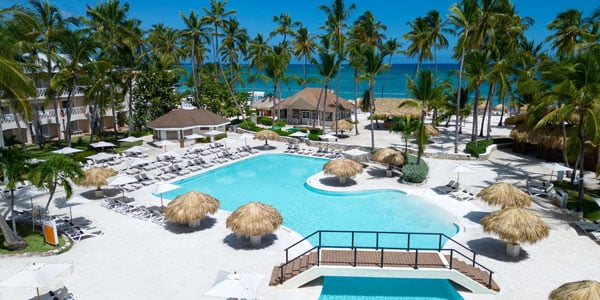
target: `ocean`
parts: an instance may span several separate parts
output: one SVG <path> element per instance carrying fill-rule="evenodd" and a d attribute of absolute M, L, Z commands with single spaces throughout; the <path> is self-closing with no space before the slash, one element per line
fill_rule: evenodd
<path fill-rule="evenodd" d="M 401 98 L 410 97 L 407 91 L 407 77 L 412 77 L 415 70 L 416 64 L 393 64 L 389 69 L 389 75 L 387 70 L 379 75 L 376 79 L 374 91 L 374 96 L 378 98 L 382 97 Z M 341 70 L 339 96 L 347 100 L 352 100 L 358 97 L 362 97 L 363 92 L 368 89 L 368 81 L 364 81 L 358 82 L 357 95 L 355 98 L 354 83 L 354 68 L 344 65 Z M 439 81 L 444 80 L 448 80 L 456 89 L 457 85 L 459 64 L 437 64 L 437 77 Z M 243 88 L 239 83 L 236 91 L 251 92 L 265 92 L 265 94 L 272 93 L 272 82 L 266 82 L 258 81 L 254 83 L 247 83 Z M 282 85 L 282 97 L 285 98 L 299 92 L 303 87 L 291 81 Z M 290 64 L 287 69 L 286 76 L 295 75 L 304 78 L 303 64 Z M 322 79 L 314 65 L 310 64 L 307 67 L 307 77 L 313 77 Z M 435 71 L 435 64 L 421 64 L 419 69 Z M 330 80 L 330 85 L 329 89 L 337 90 L 337 75 Z M 488 87 L 484 84 L 481 89 L 481 96 L 487 96 Z M 306 87 L 321 87 L 321 83 L 309 83 Z M 183 65 L 188 71 L 192 68 L 188 65 Z M 382 94 L 382 88 L 385 83 L 385 86 Z M 466 84 L 464 80 L 462 84 Z M 241 76 L 246 78 L 246 75 Z"/>

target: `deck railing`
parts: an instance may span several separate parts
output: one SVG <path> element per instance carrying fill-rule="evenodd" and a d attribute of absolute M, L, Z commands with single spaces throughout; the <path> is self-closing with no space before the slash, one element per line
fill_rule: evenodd
<path fill-rule="evenodd" d="M 403 232 L 360 231 L 328 230 L 318 230 L 299 241 L 284 249 L 285 255 L 285 262 L 278 267 L 280 272 L 279 281 L 284 282 L 284 267 L 316 249 L 317 251 L 317 266 L 321 265 L 321 258 L 320 251 L 325 248 L 342 249 L 350 249 L 354 251 L 352 265 L 357 267 L 357 249 L 369 249 L 381 251 L 380 268 L 385 267 L 384 260 L 384 250 L 398 250 L 415 251 L 414 269 L 418 269 L 419 251 L 428 251 L 449 252 L 450 259 L 448 268 L 453 270 L 453 259 L 456 254 L 468 261 L 474 267 L 479 267 L 487 271 L 489 274 L 486 287 L 492 288 L 492 279 L 493 271 L 477 262 L 477 254 L 469 248 L 443 233 Z M 323 234 L 350 234 L 350 241 L 345 241 L 349 244 L 337 245 L 328 245 L 323 242 Z M 437 237 L 437 247 L 415 247 L 410 245 L 415 236 L 424 236 Z M 382 236 L 404 236 L 405 246 L 388 246 L 382 245 L 380 240 Z M 299 247 L 300 244 L 316 237 L 318 241 L 313 247 L 290 259 L 290 250 Z M 374 235 L 375 241 L 373 245 L 358 245 L 356 238 L 357 234 L 364 235 Z M 456 246 L 452 248 L 448 247 L 449 243 Z"/>

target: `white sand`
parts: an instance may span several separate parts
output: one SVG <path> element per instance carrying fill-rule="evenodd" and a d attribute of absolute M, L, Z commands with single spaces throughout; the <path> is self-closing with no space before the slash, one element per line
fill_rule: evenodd
<path fill-rule="evenodd" d="M 75 273 L 63 282 L 78 299 L 213 299 L 202 296 L 213 284 L 219 270 L 264 273 L 265 277 L 257 295 L 258 299 L 317 299 L 320 292 L 319 286 L 290 290 L 266 286 L 273 266 L 284 260 L 284 249 L 302 237 L 287 228 L 281 228 L 265 243 L 269 245 L 259 249 L 248 248 L 246 243 L 241 243 L 224 227 L 228 212 L 220 211 L 206 222 L 201 230 L 166 229 L 147 221 L 142 221 L 101 207 L 98 201 L 87 204 L 73 207 L 74 217 L 87 219 L 104 232 L 104 236 L 89 238 L 75 244 L 71 250 L 61 255 L 46 257 L 0 257 L 0 280 L 8 277 L 32 262 L 57 263 L 73 262 L 75 266 Z M 599 246 L 588 237 L 577 233 L 569 223 L 577 217 L 550 204 L 548 200 L 537 198 L 533 207 L 552 227 L 550 237 L 534 245 L 523 245 L 521 256 L 515 260 L 504 255 L 505 245 L 496 236 L 483 233 L 478 221 L 486 212 L 497 209 L 480 201 L 460 202 L 449 197 L 438 195 L 430 189 L 457 177 L 452 171 L 458 162 L 438 159 L 426 159 L 430 167 L 430 178 L 420 186 L 400 184 L 397 177 L 392 178 L 364 173 L 356 178 L 357 184 L 345 189 L 366 189 L 394 187 L 438 205 L 453 217 L 462 230 L 454 239 L 467 245 L 479 253 L 478 261 L 495 271 L 494 278 L 502 290 L 498 296 L 484 296 L 461 292 L 465 299 L 546 299 L 550 291 L 565 282 L 586 279 L 600 280 L 598 265 L 600 258 Z M 482 188 L 500 179 L 524 187 L 526 177 L 548 178 L 550 172 L 541 168 L 537 159 L 496 150 L 487 161 L 461 161 L 477 172 L 472 174 L 461 174 L 460 182 L 463 187 Z M 29 299 L 35 295 L 35 289 L 17 288 L 0 288 L 0 299 Z M 376 147 L 403 143 L 401 136 L 382 130 L 377 132 Z M 140 204 L 160 205 L 160 200 L 144 189 L 132 194 Z M 364 128 L 359 136 L 351 135 L 342 142 L 369 146 L 370 142 L 369 132 Z M 430 151 L 452 151 L 452 139 L 436 138 L 438 148 Z M 278 148 L 267 152 L 281 152 L 285 147 L 284 143 L 269 142 Z M 493 135 L 507 135 L 508 129 L 494 128 Z M 244 144 L 232 134 L 230 140 L 232 146 Z M 51 206 L 54 213 L 69 213 L 66 209 L 59 210 Z M 46 197 L 38 197 L 36 203 L 45 203 Z M 158 154 L 161 150 L 153 149 L 150 156 Z M 251 141 L 252 146 L 260 145 L 259 141 Z M 20 206 L 29 208 L 29 200 Z M 362 115 L 361 125 L 368 123 Z M 77 193 L 86 191 L 78 188 Z M 382 165 L 380 172 L 385 173 Z M 311 179 L 318 185 L 318 180 Z"/>

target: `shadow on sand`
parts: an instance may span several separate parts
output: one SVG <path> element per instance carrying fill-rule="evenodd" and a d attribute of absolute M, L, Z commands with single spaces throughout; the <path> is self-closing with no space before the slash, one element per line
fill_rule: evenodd
<path fill-rule="evenodd" d="M 97 190 L 93 189 L 84 192 L 80 194 L 81 196 L 91 200 L 97 199 L 101 199 L 105 197 L 113 197 L 119 195 L 117 194 L 122 194 L 122 191 L 120 189 L 108 188 L 102 188 L 103 194 L 104 195 L 100 197 L 96 197 L 95 192 Z"/>
<path fill-rule="evenodd" d="M 186 224 L 177 224 L 169 222 L 163 227 L 173 233 L 178 234 L 186 234 L 195 232 L 211 228 L 215 225 L 217 221 L 216 218 L 205 216 L 198 227 L 190 227 Z"/>
<path fill-rule="evenodd" d="M 465 218 L 475 223 L 481 224 L 480 223 L 481 218 L 482 218 L 490 212 L 480 211 L 472 211 L 462 216 Z"/>
<path fill-rule="evenodd" d="M 495 260 L 506 262 L 518 262 L 529 258 L 529 253 L 522 248 L 521 249 L 518 257 L 511 257 L 506 254 L 506 242 L 496 239 L 487 237 L 473 240 L 467 242 L 468 247 L 476 253 Z"/>
<path fill-rule="evenodd" d="M 327 186 L 336 187 L 343 187 L 355 185 L 358 183 L 353 179 L 351 178 L 347 178 L 345 183 L 343 184 L 340 183 L 338 177 L 332 176 L 334 177 L 324 177 L 320 179 L 319 180 L 320 183 Z"/>
<path fill-rule="evenodd" d="M 274 242 L 278 239 L 276 235 L 272 233 L 267 235 L 263 236 L 259 245 L 255 246 L 252 245 L 248 237 L 238 237 L 233 233 L 228 234 L 223 240 L 224 243 L 228 245 L 234 249 L 254 250 L 258 250 L 266 248 L 274 244 Z"/>

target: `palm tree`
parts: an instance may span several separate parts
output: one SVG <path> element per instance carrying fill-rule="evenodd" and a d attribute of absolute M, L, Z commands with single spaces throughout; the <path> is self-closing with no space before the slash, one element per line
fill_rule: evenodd
<path fill-rule="evenodd" d="M 465 60 L 465 75 L 469 81 L 469 88 L 475 90 L 475 95 L 473 109 L 473 126 L 471 137 L 471 141 L 476 141 L 477 137 L 478 121 L 478 112 L 477 105 L 480 95 L 480 89 L 482 85 L 488 78 L 491 67 L 491 55 L 490 51 L 482 50 L 475 50 L 466 55 Z"/>
<path fill-rule="evenodd" d="M 416 57 L 417 61 L 414 72 L 412 77 L 414 78 L 418 72 L 421 62 L 426 59 L 432 59 L 433 57 L 429 45 L 429 32 L 428 23 L 426 19 L 422 17 L 417 17 L 416 19 L 406 24 L 410 27 L 410 31 L 402 36 L 402 37 L 410 42 L 405 51 L 406 56 L 410 58 Z"/>
<path fill-rule="evenodd" d="M 10 208 L 12 223 L 12 233 L 10 233 L 10 228 L 5 228 L 6 226 L 5 216 L 0 216 L 0 226 L 6 239 L 9 249 L 22 249 L 28 246 L 27 244 L 22 238 L 18 236 L 16 228 L 14 207 L 15 203 L 15 197 L 14 193 L 16 189 L 16 184 L 23 181 L 29 167 L 27 163 L 28 153 L 22 148 L 11 147 L 9 148 L 0 148 L 0 163 L 4 170 L 5 181 L 7 182 L 7 187 L 10 191 Z"/>
<path fill-rule="evenodd" d="M 391 66 L 392 64 L 392 58 L 394 54 L 398 52 L 398 50 L 401 46 L 401 45 L 397 40 L 396 38 L 394 38 L 387 40 L 382 46 L 382 51 L 385 55 L 389 57 L 388 64 Z M 385 79 L 383 85 L 382 83 L 381 97 L 384 97 L 384 92 L 385 86 L 389 78 L 390 71 L 391 67 L 390 67 L 387 71 Z"/>
<path fill-rule="evenodd" d="M 551 47 L 556 50 L 557 56 L 570 56 L 579 50 L 585 47 L 594 36 L 592 32 L 594 23 L 582 18 L 582 11 L 575 9 L 572 9 L 559 13 L 555 19 L 550 23 L 546 28 L 555 32 L 546 38 L 546 41 L 551 41 Z"/>
<path fill-rule="evenodd" d="M 390 131 L 395 132 L 400 132 L 405 140 L 405 149 L 404 153 L 407 158 L 408 156 L 408 140 L 413 133 L 421 126 L 419 120 L 413 120 L 410 115 L 403 118 L 393 118 L 393 122 Z"/>
<path fill-rule="evenodd" d="M 47 189 L 49 193 L 49 198 L 45 207 L 45 211 L 48 211 L 49 206 L 58 187 L 62 187 L 66 194 L 66 199 L 69 199 L 72 195 L 73 190 L 72 183 L 74 181 L 85 176 L 85 174 L 78 163 L 67 157 L 62 155 L 52 155 L 35 166 L 31 175 L 32 183 L 39 188 Z"/>
<path fill-rule="evenodd" d="M 183 55 L 181 47 L 179 46 L 182 33 L 178 30 L 170 27 L 166 27 L 163 23 L 157 23 L 159 24 L 154 24 L 148 32 L 147 40 L 150 45 L 150 49 L 153 53 L 157 53 L 163 56 L 170 56 L 174 60 L 177 65 L 181 65 L 181 58 Z M 191 40 L 195 43 L 193 39 Z"/>
<path fill-rule="evenodd" d="M 317 46 L 314 39 L 313 35 L 309 34 L 308 30 L 304 27 L 300 27 L 296 33 L 295 39 L 293 42 L 294 54 L 297 59 L 302 59 L 303 63 L 303 75 L 304 73 L 303 87 L 305 87 L 307 83 L 307 66 L 313 55 Z"/>
<path fill-rule="evenodd" d="M 255 38 L 251 39 L 248 46 L 247 57 L 245 58 L 249 59 L 248 64 L 248 68 L 250 72 L 249 79 L 254 82 L 254 77 L 253 70 L 256 69 L 256 71 L 259 75 L 264 69 L 264 62 L 265 56 L 270 52 L 271 48 L 266 41 L 261 33 L 258 33 Z M 255 83 L 253 86 L 253 93 L 255 89 Z"/>
<path fill-rule="evenodd" d="M 330 49 L 330 40 L 326 37 L 322 37 L 322 43 L 317 52 L 318 60 L 314 58 L 311 60 L 312 64 L 316 67 L 319 74 L 323 77 L 322 82 L 322 89 L 317 104 L 317 116 L 313 120 L 312 128 L 314 128 L 318 122 L 319 116 L 322 117 L 323 132 L 325 128 L 325 111 L 328 91 L 331 78 L 335 75 L 338 70 L 338 65 L 340 62 L 337 58 L 336 53 Z M 321 102 L 321 98 L 324 93 L 325 96 L 323 102 L 323 111 L 321 115 L 319 113 L 319 109 Z"/>
<path fill-rule="evenodd" d="M 426 44 L 430 47 L 433 46 L 433 56 L 435 68 L 434 78 L 437 82 L 438 67 L 437 69 L 437 49 L 444 49 L 448 47 L 448 42 L 443 33 L 446 22 L 442 20 L 438 11 L 436 10 L 432 10 L 427 13 L 425 19 L 428 33 L 427 38 L 428 40 Z"/>
<path fill-rule="evenodd" d="M 199 81 L 197 69 L 197 62 L 203 58 L 198 57 L 196 49 L 198 46 L 203 44 L 208 38 L 203 27 L 197 12 L 193 11 L 190 11 L 189 17 L 182 13 L 180 13 L 186 27 L 185 29 L 180 32 L 181 36 L 184 37 L 187 42 L 191 44 L 191 49 L 187 56 L 191 59 L 192 69 L 192 74 L 194 85 L 194 93 L 195 99 L 199 99 L 199 93 L 198 91 Z"/>
<path fill-rule="evenodd" d="M 65 140 L 66 146 L 71 147 L 71 120 L 73 104 L 72 97 L 78 83 L 81 79 L 86 77 L 88 65 L 92 62 L 92 56 L 98 46 L 97 42 L 88 36 L 86 29 L 80 30 L 70 31 L 61 37 L 61 51 L 70 57 L 66 64 L 62 65 L 60 71 L 54 76 L 50 85 L 55 87 L 56 90 L 67 90 L 66 109 L 66 121 L 65 132 L 66 130 Z"/>
<path fill-rule="evenodd" d="M 425 120 L 427 109 L 431 104 L 433 102 L 438 101 L 444 97 L 444 91 L 446 84 L 437 85 L 435 81 L 434 76 L 429 70 L 419 70 L 417 81 L 412 80 L 411 78 L 407 78 L 407 86 L 408 90 L 413 96 L 415 100 L 408 100 L 403 102 L 402 105 L 409 105 L 421 108 L 421 113 L 419 127 L 417 131 L 418 153 L 417 164 L 419 164 L 421 157 L 424 152 L 424 149 L 427 142 L 427 137 L 425 131 Z"/>
<path fill-rule="evenodd" d="M 273 16 L 273 21 L 278 24 L 276 29 L 269 34 L 271 38 L 278 34 L 279 34 L 283 37 L 282 43 L 286 43 L 288 34 L 289 35 L 295 38 L 296 34 L 295 28 L 301 27 L 301 22 L 293 22 L 288 13 L 283 13 L 279 16 Z"/>
<path fill-rule="evenodd" d="M 363 72 L 362 77 L 368 81 L 369 85 L 369 99 L 374 100 L 374 87 L 376 78 L 381 72 L 385 71 L 388 65 L 384 64 L 385 57 L 382 52 L 376 51 L 374 47 L 365 47 L 364 58 L 365 58 Z M 374 101 L 370 101 L 369 110 L 370 119 L 371 141 L 371 148 L 375 149 L 374 133 L 373 116 L 373 111 Z"/>
<path fill-rule="evenodd" d="M 229 70 L 230 76 L 229 83 L 232 87 L 236 87 L 236 79 L 237 75 L 235 66 L 240 61 L 240 53 L 244 57 L 247 51 L 248 37 L 247 30 L 241 27 L 238 20 L 232 17 L 231 17 L 223 23 L 223 38 L 221 48 L 221 57 L 229 62 Z"/>
<path fill-rule="evenodd" d="M 214 70 L 214 79 L 217 80 L 218 76 L 218 68 L 222 68 L 220 62 L 218 55 L 219 47 L 219 39 L 220 37 L 219 30 L 223 25 L 224 20 L 228 17 L 236 13 L 236 11 L 232 10 L 226 11 L 225 7 L 227 3 L 227 0 L 219 1 L 221 0 L 210 0 L 210 9 L 204 7 L 202 8 L 205 15 L 200 20 L 203 24 L 212 25 L 212 31 L 211 36 L 213 48 L 213 56 L 215 65 Z"/>
<path fill-rule="evenodd" d="M 359 72 L 363 67 L 364 63 L 363 48 L 362 44 L 359 43 L 352 39 L 350 39 L 348 47 L 348 52 L 349 64 L 353 69 L 353 76 L 354 98 L 354 114 L 355 118 L 354 120 L 355 130 L 355 134 L 359 136 L 358 125 L 358 92 Z"/>

